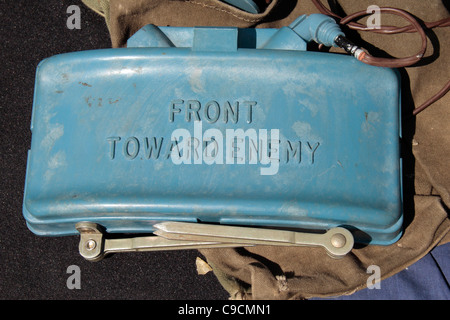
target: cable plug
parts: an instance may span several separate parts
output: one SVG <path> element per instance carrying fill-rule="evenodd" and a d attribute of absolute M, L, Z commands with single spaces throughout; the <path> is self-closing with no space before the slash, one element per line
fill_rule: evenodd
<path fill-rule="evenodd" d="M 365 52 L 362 48 L 356 45 L 342 35 L 340 35 L 336 37 L 334 41 L 336 45 L 337 46 L 343 49 L 348 53 L 352 55 L 357 59 L 360 61 L 363 59 L 366 53 Z"/>

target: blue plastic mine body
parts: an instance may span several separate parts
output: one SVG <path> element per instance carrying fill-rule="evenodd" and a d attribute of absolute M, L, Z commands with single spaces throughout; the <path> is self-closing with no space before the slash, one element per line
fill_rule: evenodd
<path fill-rule="evenodd" d="M 342 225 L 353 231 L 357 242 L 386 245 L 395 242 L 402 234 L 401 164 L 399 150 L 399 77 L 393 70 L 366 65 L 349 56 L 306 51 L 306 42 L 290 29 L 184 28 L 146 26 L 128 41 L 128 48 L 108 49 L 62 54 L 44 60 L 37 68 L 32 124 L 32 143 L 29 151 L 23 210 L 28 227 L 37 234 L 50 236 L 78 234 L 74 225 L 80 221 L 97 222 L 113 233 L 150 233 L 155 223 L 166 221 L 206 222 L 233 225 L 262 226 L 322 230 Z"/>
<path fill-rule="evenodd" d="M 222 0 L 222 1 L 235 7 L 250 13 L 256 14 L 260 13 L 260 9 L 259 8 L 255 2 L 251 0 Z"/>

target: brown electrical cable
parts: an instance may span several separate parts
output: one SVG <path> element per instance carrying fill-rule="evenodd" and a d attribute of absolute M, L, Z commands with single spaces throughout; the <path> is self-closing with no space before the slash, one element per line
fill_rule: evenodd
<path fill-rule="evenodd" d="M 379 8 L 381 12 L 393 14 L 400 16 L 409 21 L 411 24 L 403 27 L 387 26 L 379 26 L 379 28 L 371 28 L 359 23 L 353 22 L 354 19 L 371 14 L 370 12 L 364 11 L 360 11 L 349 15 L 345 17 L 341 17 L 330 10 L 319 0 L 311 0 L 313 3 L 322 14 L 328 15 L 338 19 L 340 24 L 345 25 L 352 29 L 362 31 L 369 31 L 384 34 L 390 34 L 418 32 L 421 37 L 421 50 L 415 55 L 403 58 L 380 58 L 374 57 L 366 52 L 360 55 L 359 60 L 367 64 L 384 67 L 395 68 L 405 67 L 413 65 L 421 60 L 425 53 L 427 45 L 427 38 L 424 30 L 420 23 L 411 15 L 405 11 L 397 8 L 383 7 Z M 450 90 L 450 80 L 440 91 L 430 98 L 425 101 L 421 106 L 413 110 L 413 115 L 416 115 L 441 98 Z M 426 28 L 445 27 L 450 26 L 450 17 L 433 22 L 425 22 L 424 25 Z"/>
<path fill-rule="evenodd" d="M 380 8 L 380 12 L 391 13 L 402 17 L 409 21 L 416 31 L 420 34 L 422 42 L 420 51 L 416 54 L 412 56 L 404 58 L 378 58 L 374 57 L 367 53 L 361 57 L 361 61 L 367 64 L 384 67 L 396 68 L 409 66 L 414 64 L 421 60 L 425 53 L 427 46 L 427 37 L 423 29 L 416 19 L 405 11 L 396 8 L 384 7 L 385 8 Z M 364 16 L 370 14 L 365 11 L 359 11 L 343 18 L 340 22 L 341 24 L 346 25 L 352 20 L 356 18 Z"/>
<path fill-rule="evenodd" d="M 354 22 L 350 22 L 346 25 L 351 29 L 363 31 L 370 31 L 376 33 L 383 33 L 388 34 L 410 32 L 416 32 L 414 26 L 410 25 L 402 27 L 392 26 L 380 26 L 380 28 L 375 29 L 359 23 Z M 329 15 L 340 20 L 343 18 L 330 10 L 319 0 L 311 0 L 318 10 L 323 14 Z M 432 22 L 423 22 L 424 26 L 429 29 L 437 27 L 445 27 L 450 26 L 450 17 L 436 21 Z"/>
<path fill-rule="evenodd" d="M 450 89 L 450 81 L 448 81 L 444 87 L 437 93 L 426 101 L 420 106 L 414 109 L 413 111 L 413 115 L 416 115 L 425 109 L 436 101 L 443 97 Z"/>

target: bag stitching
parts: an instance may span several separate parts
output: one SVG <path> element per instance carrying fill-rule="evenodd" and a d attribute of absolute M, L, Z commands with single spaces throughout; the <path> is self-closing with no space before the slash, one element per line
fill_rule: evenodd
<path fill-rule="evenodd" d="M 226 13 L 234 17 L 247 22 L 257 22 L 261 20 L 261 18 L 257 19 L 247 19 L 243 17 L 241 17 L 229 11 L 222 8 L 211 5 L 210 5 L 203 3 L 190 0 L 187 0 L 186 3 L 189 3 L 199 5 L 203 7 L 204 7 L 216 10 L 217 11 Z"/>

